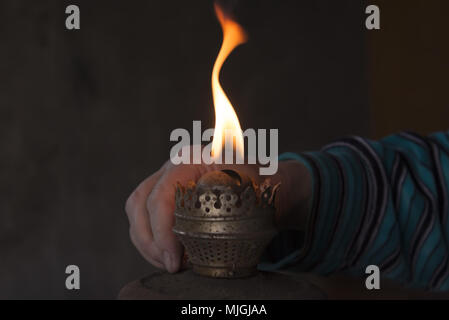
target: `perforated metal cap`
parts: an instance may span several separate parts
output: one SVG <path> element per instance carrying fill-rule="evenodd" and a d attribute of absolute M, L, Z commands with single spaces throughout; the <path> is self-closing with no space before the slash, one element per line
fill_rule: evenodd
<path fill-rule="evenodd" d="M 267 181 L 260 185 L 255 184 L 247 175 L 230 170 L 208 172 L 196 183 L 191 183 L 185 187 L 179 184 L 176 188 L 176 205 L 175 214 L 176 222 L 173 230 L 183 244 L 195 272 L 205 276 L 230 278 L 248 276 L 256 272 L 256 268 L 263 250 L 275 234 L 274 219 L 275 212 L 274 201 L 279 185 L 273 186 Z"/>

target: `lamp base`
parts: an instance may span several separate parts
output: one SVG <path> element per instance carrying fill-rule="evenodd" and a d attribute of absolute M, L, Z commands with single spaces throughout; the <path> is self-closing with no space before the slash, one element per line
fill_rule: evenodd
<path fill-rule="evenodd" d="M 157 300 L 161 299 L 168 300 L 201 300 L 205 299 L 220 300 L 261 300 L 265 299 L 269 300 L 292 299 L 326 299 L 326 295 L 317 287 L 306 280 L 291 277 L 283 274 L 259 272 L 252 277 L 236 279 L 232 279 L 210 278 L 198 275 L 193 270 L 189 269 L 175 274 L 170 274 L 165 272 L 157 271 L 139 280 L 133 282 L 125 286 L 120 292 L 118 298 L 122 300 L 138 299 L 145 300 Z"/>

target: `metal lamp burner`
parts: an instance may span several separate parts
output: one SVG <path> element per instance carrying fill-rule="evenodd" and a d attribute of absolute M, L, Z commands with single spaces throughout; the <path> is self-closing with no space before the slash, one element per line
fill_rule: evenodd
<path fill-rule="evenodd" d="M 176 187 L 176 202 L 175 217 L 176 221 L 173 230 L 184 246 L 188 257 L 193 267 L 194 272 L 208 277 L 233 278 L 250 276 L 257 272 L 256 268 L 262 253 L 276 232 L 274 224 L 275 210 L 274 201 L 279 185 L 272 186 L 269 180 L 265 180 L 262 184 L 258 185 L 248 176 L 233 170 L 223 170 L 208 173 L 202 176 L 197 183 L 191 182 L 185 187 L 178 183 Z"/>

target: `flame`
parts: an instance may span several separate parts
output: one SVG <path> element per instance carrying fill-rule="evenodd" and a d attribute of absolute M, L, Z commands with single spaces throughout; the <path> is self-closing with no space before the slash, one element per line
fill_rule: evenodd
<path fill-rule="evenodd" d="M 244 153 L 244 145 L 242 132 L 236 112 L 222 88 L 219 81 L 219 74 L 223 64 L 231 52 L 239 45 L 246 42 L 247 38 L 246 34 L 242 27 L 225 14 L 219 6 L 215 3 L 215 11 L 223 32 L 223 39 L 222 44 L 213 68 L 211 81 L 213 98 L 215 113 L 215 126 L 214 135 L 212 143 L 212 157 L 216 159 L 221 158 L 223 147 L 225 143 L 225 133 L 230 134 L 235 138 L 234 142 L 237 156 L 243 157 Z"/>

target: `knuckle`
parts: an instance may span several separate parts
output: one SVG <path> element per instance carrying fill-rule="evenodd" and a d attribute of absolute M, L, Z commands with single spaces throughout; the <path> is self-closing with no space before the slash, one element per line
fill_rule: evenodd
<path fill-rule="evenodd" d="M 140 199 L 141 195 L 140 197 L 139 191 L 135 190 L 128 198 L 126 201 L 125 206 L 125 211 L 129 217 L 132 211 L 133 212 L 136 205 Z"/>
<path fill-rule="evenodd" d="M 132 210 L 133 206 L 134 208 L 134 203 L 133 194 L 131 194 L 127 199 L 125 203 L 125 211 L 128 216 Z"/>

